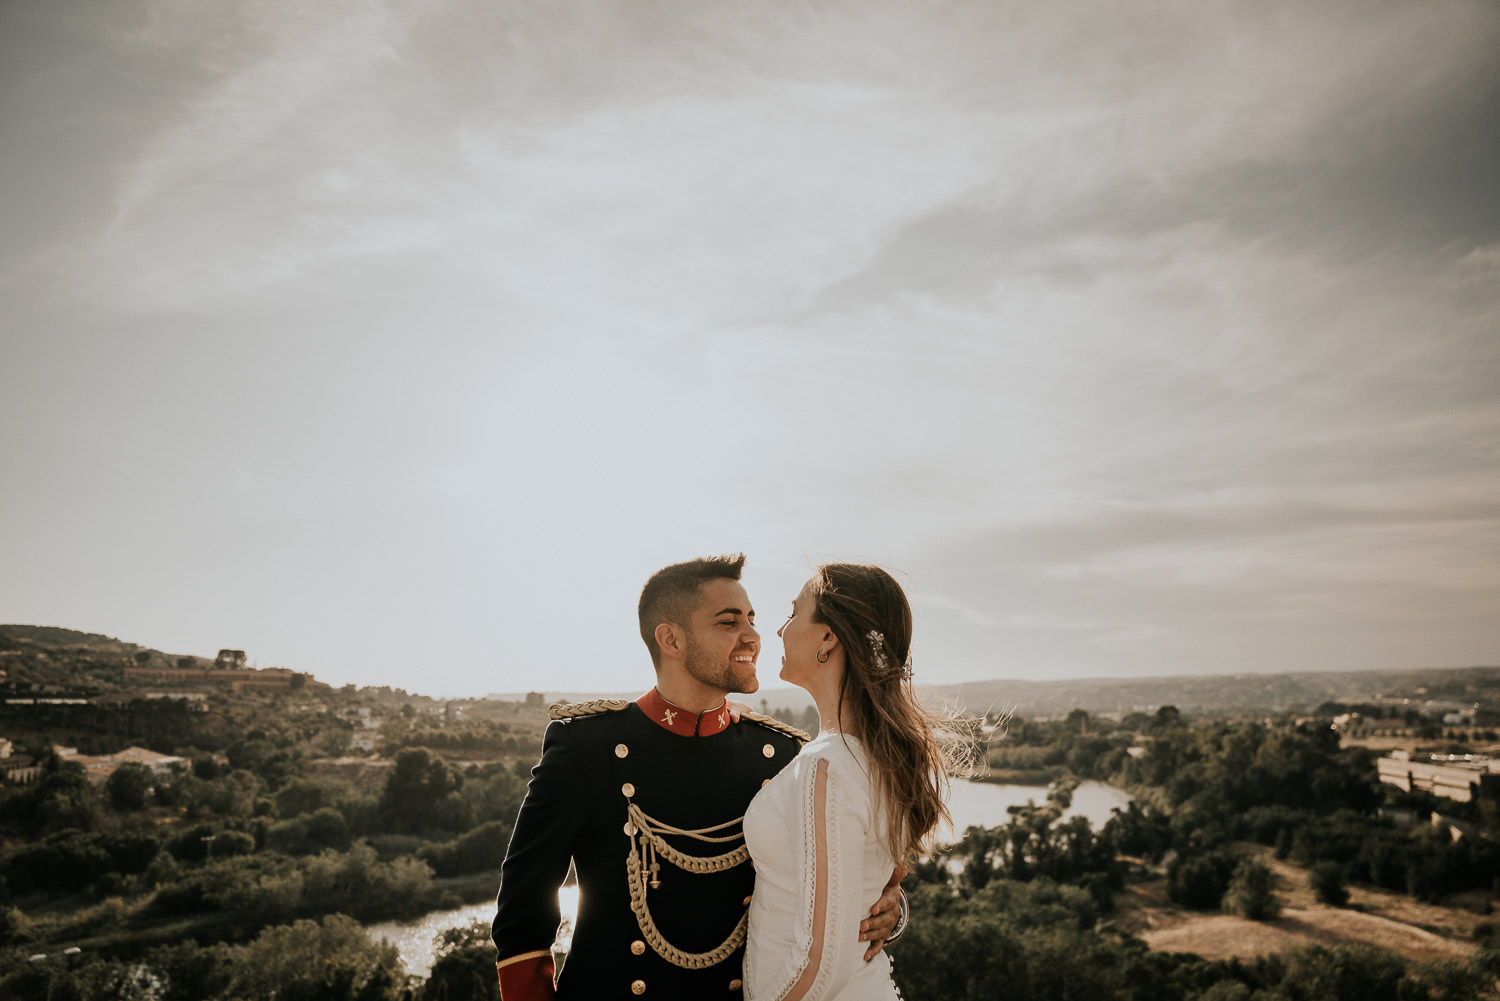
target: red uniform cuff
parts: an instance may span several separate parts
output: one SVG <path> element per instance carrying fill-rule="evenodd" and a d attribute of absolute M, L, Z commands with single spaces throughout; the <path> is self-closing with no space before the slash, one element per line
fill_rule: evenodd
<path fill-rule="evenodd" d="M 497 971 L 501 1001 L 552 1001 L 555 997 L 554 979 L 555 971 L 554 959 L 549 949 L 506 958 L 497 962 Z"/>

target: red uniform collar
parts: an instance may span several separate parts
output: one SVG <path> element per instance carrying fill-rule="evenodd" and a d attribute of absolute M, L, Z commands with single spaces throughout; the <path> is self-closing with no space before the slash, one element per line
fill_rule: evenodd
<path fill-rule="evenodd" d="M 713 736 L 729 728 L 730 718 L 727 703 L 722 703 L 717 707 L 701 713 L 695 713 L 678 707 L 661 696 L 657 689 L 653 688 L 636 700 L 636 704 L 648 718 L 670 732 L 680 736 Z"/>

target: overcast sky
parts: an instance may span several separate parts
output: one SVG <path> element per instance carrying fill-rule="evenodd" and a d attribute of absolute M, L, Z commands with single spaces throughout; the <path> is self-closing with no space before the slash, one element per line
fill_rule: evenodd
<path fill-rule="evenodd" d="M 761 678 L 775 682 L 778 624 L 812 566 L 835 557 L 897 569 L 916 605 L 915 669 L 925 682 L 1500 663 L 1500 6 L 1491 0 L 1179 0 L 1175 2 L 508 2 L 504 0 L 0 0 L 0 621 L 76 627 L 179 654 L 243 648 L 255 663 L 430 694 L 644 689 L 651 671 L 633 619 L 640 584 L 661 564 L 740 549 L 766 638 Z"/>

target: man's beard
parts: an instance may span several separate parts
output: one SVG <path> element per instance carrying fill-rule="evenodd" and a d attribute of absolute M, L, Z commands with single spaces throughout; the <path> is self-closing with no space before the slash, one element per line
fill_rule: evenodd
<path fill-rule="evenodd" d="M 700 683 L 727 692 L 737 692 L 748 694 L 755 692 L 759 686 L 753 663 L 744 664 L 749 676 L 736 675 L 734 661 L 718 662 L 698 645 L 690 632 L 686 641 L 686 657 L 685 668 L 688 674 Z"/>

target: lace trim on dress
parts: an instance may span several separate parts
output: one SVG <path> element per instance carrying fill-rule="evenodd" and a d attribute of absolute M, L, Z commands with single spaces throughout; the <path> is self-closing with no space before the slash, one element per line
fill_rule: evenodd
<path fill-rule="evenodd" d="M 794 954 L 771 985 L 770 998 L 785 999 L 806 973 L 809 963 L 814 962 L 813 949 L 820 879 L 823 883 L 824 909 L 821 945 L 812 982 L 800 996 L 806 999 L 824 997 L 834 974 L 834 964 L 828 961 L 830 947 L 835 940 L 839 893 L 839 865 L 834 857 L 838 843 L 838 788 L 831 762 L 819 757 L 807 770 L 801 791 L 802 846 L 801 877 L 803 896 L 798 915 Z M 824 802 L 819 806 L 817 792 L 820 772 L 824 781 Z M 818 850 L 819 826 L 823 832 L 823 853 Z"/>
<path fill-rule="evenodd" d="M 825 996 L 834 973 L 834 963 L 827 961 L 837 933 L 836 925 L 838 913 L 840 865 L 835 857 L 839 843 L 839 818 L 837 784 L 834 769 L 825 761 L 826 775 L 825 800 L 820 819 L 826 822 L 824 845 L 827 856 L 820 859 L 825 875 L 825 898 L 822 954 L 819 958 L 818 972 L 805 998 L 820 998 Z M 818 891 L 815 883 L 814 894 Z"/>
<path fill-rule="evenodd" d="M 812 945 L 812 918 L 815 905 L 816 883 L 816 788 L 817 762 L 813 762 L 799 781 L 802 852 L 800 885 L 806 890 L 798 912 L 794 951 L 789 963 L 783 965 L 779 974 L 769 986 L 769 998 L 783 999 L 800 978 L 807 964 Z"/>

